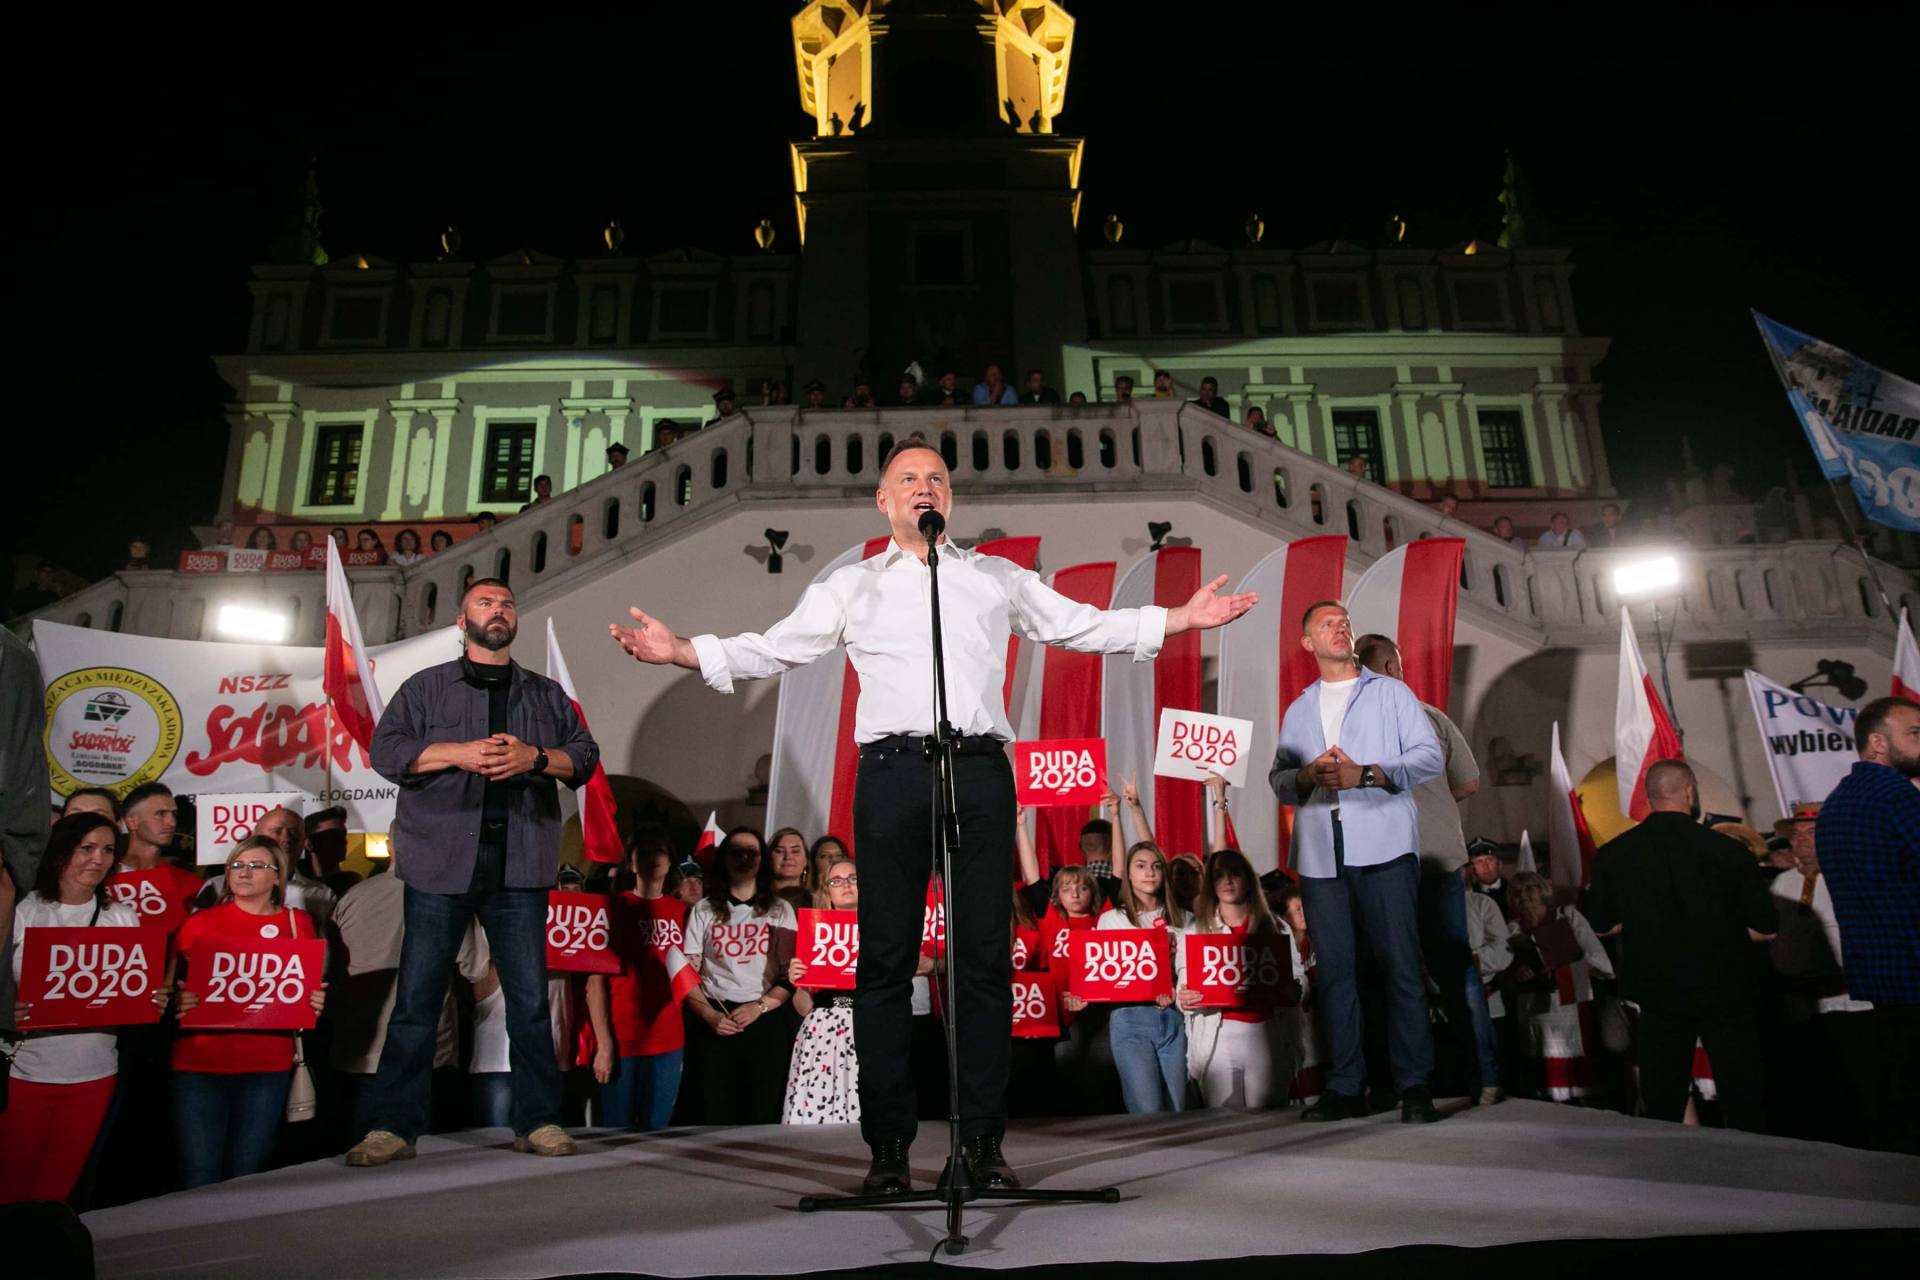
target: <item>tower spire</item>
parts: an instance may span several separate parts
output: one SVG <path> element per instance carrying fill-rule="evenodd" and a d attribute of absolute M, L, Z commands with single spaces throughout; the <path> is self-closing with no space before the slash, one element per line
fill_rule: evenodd
<path fill-rule="evenodd" d="M 323 208 L 319 201 L 316 171 L 317 159 L 310 159 L 304 182 L 290 195 L 283 223 L 270 248 L 269 257 L 275 264 L 325 266 L 330 259 L 320 241 L 320 225 Z"/>

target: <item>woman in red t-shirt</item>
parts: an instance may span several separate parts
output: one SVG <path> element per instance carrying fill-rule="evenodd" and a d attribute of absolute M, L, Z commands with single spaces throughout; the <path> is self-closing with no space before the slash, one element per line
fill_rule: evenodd
<path fill-rule="evenodd" d="M 1297 1012 L 1302 969 L 1288 929 L 1274 918 L 1249 859 L 1231 847 L 1210 854 L 1196 897 L 1191 933 L 1272 938 L 1281 944 L 1282 984 L 1272 999 L 1235 1007 L 1200 1007 L 1202 993 L 1182 985 L 1177 992 L 1178 1005 L 1189 1014 L 1187 1042 L 1189 1075 L 1199 1084 L 1205 1105 L 1213 1108 L 1261 1109 L 1286 1105 L 1299 1054 L 1297 1017 L 1281 1017 L 1286 1010 Z"/>
<path fill-rule="evenodd" d="M 296 1033 L 290 1031 L 184 1030 L 174 1040 L 172 1096 L 181 1178 L 187 1189 L 261 1171 L 271 1157 L 287 1103 Z M 226 937 L 308 939 L 318 936 L 307 913 L 283 906 L 289 863 L 276 841 L 256 835 L 240 842 L 228 856 L 218 904 L 190 916 L 177 933 L 178 956 L 187 973 L 211 953 L 211 939 Z M 183 1014 L 199 1005 L 199 995 L 186 989 L 184 972 L 177 987 L 177 1007 Z M 310 999 L 316 1014 L 324 1007 L 324 982 L 315 986 Z"/>
<path fill-rule="evenodd" d="M 1108 1039 L 1109 1006 L 1095 1003 L 1076 1013 L 1061 1006 L 1063 1036 L 1053 1043 L 1056 1112 L 1071 1114 L 1103 1114 L 1121 1109 L 1119 1085 Z M 1093 874 L 1083 864 L 1068 864 L 1054 871 L 1049 901 L 1038 923 L 1045 966 L 1058 976 L 1057 991 L 1066 992 L 1069 967 L 1069 939 L 1072 932 L 1094 929 L 1103 903 L 1102 892 Z"/>
<path fill-rule="evenodd" d="M 629 843 L 626 870 L 636 878 L 634 888 L 613 898 L 614 937 L 622 968 L 617 975 L 588 975 L 587 1004 L 596 1042 L 593 1070 L 599 1085 L 600 1125 L 618 1128 L 658 1129 L 669 1126 L 678 1095 L 684 1060 L 685 1032 L 681 1009 L 682 985 L 691 985 L 694 976 L 681 951 L 689 904 L 663 892 L 674 857 L 665 836 L 656 830 L 640 830 Z M 676 984 L 675 972 L 686 975 L 684 984 Z"/>

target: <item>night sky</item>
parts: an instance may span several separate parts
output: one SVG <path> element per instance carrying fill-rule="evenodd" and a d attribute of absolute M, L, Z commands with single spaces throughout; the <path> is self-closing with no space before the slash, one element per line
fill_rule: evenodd
<path fill-rule="evenodd" d="M 1898 73 L 1820 71 L 1821 49 L 1853 46 L 1798 9 L 1729 13 L 1725 26 L 1682 29 L 1665 13 L 1585 8 L 1598 25 L 1563 26 L 1541 5 L 1507 12 L 1449 8 L 1444 24 L 1351 5 L 1311 19 L 1297 6 L 1192 0 L 1176 5 L 1080 0 L 1068 99 L 1056 131 L 1088 138 L 1082 235 L 1092 245 L 1108 212 L 1124 219 L 1128 248 L 1197 237 L 1233 248 L 1249 210 L 1265 216 L 1269 248 L 1338 237 L 1374 245 L 1389 213 L 1406 217 L 1415 248 L 1497 236 L 1503 149 L 1512 148 L 1551 243 L 1575 250 L 1575 297 L 1584 331 L 1614 337 L 1601 415 L 1617 482 L 1630 496 L 1658 490 L 1687 434 L 1702 461 L 1731 460 L 1751 495 L 1812 466 L 1747 314 L 1751 306 L 1920 380 L 1911 97 Z M 225 452 L 224 389 L 209 358 L 245 343 L 248 265 L 263 258 L 309 155 L 317 157 L 328 252 L 429 260 L 443 224 L 462 226 L 465 257 L 483 259 L 521 246 L 587 257 L 608 217 L 622 218 L 631 256 L 682 246 L 744 252 L 759 217 L 773 217 L 783 250 L 795 246 L 786 139 L 805 135 L 785 23 L 797 4 L 717 3 L 632 6 L 562 28 L 489 18 L 459 28 L 308 24 L 278 32 L 250 23 L 245 44 L 156 57 L 157 32 L 91 32 L 85 91 L 49 104 L 17 139 L 13 250 L 29 418 L 10 423 L 15 500 L 0 523 L 0 551 L 44 554 L 92 578 L 118 565 L 129 532 L 149 531 L 165 559 L 213 514 Z"/>

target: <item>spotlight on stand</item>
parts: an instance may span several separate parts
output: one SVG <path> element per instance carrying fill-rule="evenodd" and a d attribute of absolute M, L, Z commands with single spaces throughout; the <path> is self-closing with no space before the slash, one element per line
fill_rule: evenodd
<path fill-rule="evenodd" d="M 1668 714 L 1674 718 L 1676 731 L 1679 727 L 1670 682 L 1668 658 L 1670 637 L 1663 632 L 1659 601 L 1661 597 L 1677 594 L 1681 580 L 1681 568 L 1677 557 L 1666 553 L 1657 553 L 1622 562 L 1613 569 L 1614 590 L 1623 602 L 1639 599 L 1650 601 L 1661 672 L 1662 689 Z"/>
<path fill-rule="evenodd" d="M 1152 521 L 1147 525 L 1151 541 L 1149 547 L 1149 551 L 1159 551 L 1163 546 L 1166 538 L 1173 528 L 1172 522 Z"/>
<path fill-rule="evenodd" d="M 248 606 L 229 604 L 221 607 L 216 620 L 216 630 L 223 639 L 279 644 L 286 640 L 289 628 L 287 615 L 276 611 Z"/>
<path fill-rule="evenodd" d="M 1804 692 L 1809 688 L 1828 687 L 1833 689 L 1848 701 L 1858 701 L 1868 690 L 1868 683 L 1857 675 L 1852 664 L 1843 660 L 1823 659 L 1817 663 L 1816 673 L 1787 686 L 1796 692 Z"/>
<path fill-rule="evenodd" d="M 763 532 L 768 544 L 767 571 L 771 574 L 780 574 L 783 570 L 783 551 L 789 536 L 789 531 L 767 528 Z"/>

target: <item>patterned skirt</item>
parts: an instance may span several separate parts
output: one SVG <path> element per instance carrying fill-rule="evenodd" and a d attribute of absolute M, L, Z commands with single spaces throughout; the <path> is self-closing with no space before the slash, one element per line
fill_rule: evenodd
<path fill-rule="evenodd" d="M 843 995 L 818 1005 L 803 1020 L 795 1037 L 782 1121 L 787 1124 L 838 1124 L 859 1122 L 858 1067 L 855 1051 L 852 998 Z"/>

